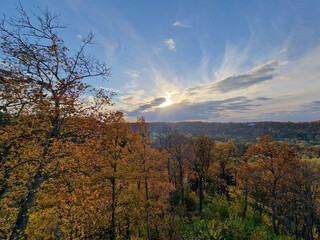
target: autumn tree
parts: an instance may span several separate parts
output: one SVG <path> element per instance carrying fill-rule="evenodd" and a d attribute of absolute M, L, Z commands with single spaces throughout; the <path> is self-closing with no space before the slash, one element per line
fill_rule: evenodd
<path fill-rule="evenodd" d="M 235 181 L 236 181 L 235 177 L 237 161 L 238 151 L 237 147 L 230 141 L 226 143 L 220 142 L 216 143 L 212 150 L 211 155 L 212 155 L 211 162 L 210 166 L 208 170 L 208 177 L 213 179 L 216 185 L 218 185 L 215 187 L 219 190 L 220 194 L 225 194 L 228 198 L 229 194 L 228 186 L 235 185 Z"/>
<path fill-rule="evenodd" d="M 102 119 L 102 132 L 97 135 L 98 139 L 93 139 L 93 145 L 95 145 L 96 160 L 95 161 L 96 167 L 98 166 L 101 172 L 100 175 L 102 179 L 107 179 L 111 187 L 112 198 L 111 207 L 112 211 L 111 216 L 110 239 L 116 239 L 116 208 L 119 201 L 118 197 L 120 194 L 120 180 L 127 179 L 129 178 L 128 165 L 125 147 L 132 136 L 132 129 L 129 123 L 125 122 L 121 112 L 116 112 L 112 114 L 108 114 L 105 118 Z"/>
<path fill-rule="evenodd" d="M 289 177 L 289 181 L 287 184 L 285 189 L 280 193 L 281 197 L 285 201 L 280 201 L 279 211 L 283 217 L 280 219 L 283 232 L 289 232 L 295 235 L 298 240 L 298 238 L 309 239 L 316 239 L 316 233 L 320 233 L 320 215 L 318 202 L 320 197 L 320 191 L 319 164 L 318 159 L 314 159 L 306 155 L 299 156 L 299 163 L 292 168 L 292 173 Z"/>
<path fill-rule="evenodd" d="M 180 189 L 180 195 L 179 199 L 183 206 L 184 202 L 185 181 L 187 176 L 192 170 L 192 163 L 191 159 L 192 155 L 192 151 L 190 139 L 179 133 L 170 132 L 165 135 L 161 141 L 163 142 L 162 147 L 165 148 L 170 155 L 168 158 L 167 169 L 168 167 L 168 172 L 170 179 L 174 184 L 175 188 Z"/>
<path fill-rule="evenodd" d="M 298 222 L 295 218 L 296 227 L 297 231 L 299 221 L 302 227 L 301 232 L 301 236 L 306 239 L 316 239 L 316 234 L 320 235 L 320 208 L 319 204 L 320 198 L 320 168 L 319 159 L 311 159 L 307 157 L 303 157 L 299 162 L 300 178 L 295 177 L 294 186 L 293 192 L 296 193 L 299 189 L 299 202 L 300 208 L 295 210 L 300 210 L 297 214 L 299 218 Z"/>
<path fill-rule="evenodd" d="M 173 189 L 172 185 L 169 183 L 169 179 L 166 162 L 167 160 L 167 155 L 160 151 L 151 147 L 152 140 L 149 134 L 149 126 L 142 117 L 138 119 L 135 126 L 136 130 L 133 140 L 128 148 L 131 154 L 132 167 L 132 171 L 134 175 L 132 179 L 133 187 L 134 187 L 131 191 L 136 195 L 131 198 L 131 204 L 136 203 L 135 209 L 132 210 L 139 215 L 136 220 L 141 222 L 136 228 L 139 237 L 143 237 L 147 239 L 160 238 L 160 230 L 163 232 L 165 223 L 163 217 L 168 208 L 168 204 L 169 194 Z"/>
<path fill-rule="evenodd" d="M 263 201 L 271 206 L 271 210 L 273 231 L 278 234 L 278 229 L 277 222 L 279 214 L 277 212 L 277 208 L 279 205 L 281 189 L 286 186 L 287 182 L 290 181 L 290 177 L 292 170 L 297 164 L 298 160 L 296 156 L 296 152 L 295 148 L 290 147 L 289 148 L 285 142 L 279 145 L 268 134 L 264 138 L 259 139 L 256 145 L 249 147 L 245 155 L 246 158 L 251 159 L 243 165 L 242 170 L 243 177 L 248 180 L 248 184 L 249 192 L 253 198 L 259 201 Z"/>
<path fill-rule="evenodd" d="M 124 222 L 119 213 L 122 207 L 124 195 L 128 194 L 126 185 L 131 175 L 128 167 L 126 145 L 129 143 L 133 133 L 130 124 L 124 121 L 122 112 L 113 112 L 115 113 L 103 114 L 98 118 L 86 119 L 86 123 L 81 126 L 88 135 L 88 136 L 73 146 L 75 148 L 73 152 L 73 171 L 64 176 L 60 176 L 63 180 L 60 186 L 64 186 L 66 192 L 62 192 L 60 197 L 64 202 L 68 202 L 64 208 L 71 209 L 67 212 L 62 212 L 65 220 L 64 225 L 70 228 L 63 231 L 73 238 L 105 238 L 116 239 L 123 230 L 122 226 Z M 76 181 L 72 178 L 78 178 Z"/>
<path fill-rule="evenodd" d="M 199 190 L 199 212 L 202 212 L 203 204 L 204 193 L 203 186 L 203 182 L 207 173 L 208 168 L 209 168 L 212 156 L 212 150 L 214 146 L 214 143 L 210 137 L 203 135 L 201 135 L 193 139 L 193 145 L 194 157 L 193 166 L 198 178 Z"/>
<path fill-rule="evenodd" d="M 96 92 L 97 101 L 89 106 L 84 101 L 84 94 L 95 95 L 94 90 L 88 84 L 84 83 L 84 79 L 95 77 L 107 77 L 110 69 L 103 63 L 84 53 L 85 47 L 92 43 L 93 35 L 91 34 L 84 38 L 79 50 L 73 56 L 58 35 L 58 31 L 64 28 L 57 22 L 57 16 L 47 10 L 42 12 L 39 16 L 29 16 L 21 6 L 17 8 L 20 17 L 8 19 L 4 17 L 1 22 L 0 27 L 1 40 L 0 47 L 2 51 L 1 59 L 3 68 L 1 78 L 1 96 L 5 98 L 1 103 L 1 122 L 6 116 L 9 122 L 1 130 L 2 152 L 1 167 L 3 187 L 10 186 L 5 182 L 9 182 L 19 174 L 25 177 L 25 182 L 20 184 L 21 199 L 18 205 L 18 209 L 11 233 L 10 239 L 18 239 L 24 235 L 29 219 L 28 213 L 34 204 L 38 190 L 43 184 L 56 176 L 57 172 L 57 159 L 61 160 L 65 154 L 61 151 L 57 152 L 57 149 L 65 149 L 63 146 L 70 142 L 68 136 L 73 135 L 69 131 L 70 118 L 91 113 L 102 105 L 108 105 L 110 101 L 109 94 L 101 91 Z M 23 131 L 33 140 L 28 142 L 22 152 L 16 154 L 13 142 L 18 142 L 22 139 L 29 139 L 22 134 Z M 14 141 L 6 139 L 10 131 L 21 134 Z M 20 119 L 10 120 L 11 116 Z M 16 120 L 23 123 L 15 124 Z M 18 169 L 23 172 L 14 172 Z M 17 154 L 22 157 L 17 158 Z M 34 151 L 30 150 L 34 147 Z"/>
<path fill-rule="evenodd" d="M 88 118 L 78 118 L 72 119 L 73 124 L 68 125 L 70 141 L 65 142 L 56 149 L 56 153 L 61 153 L 61 156 L 57 155 L 52 163 L 56 165 L 54 170 L 55 176 L 46 181 L 39 187 L 33 208 L 29 212 L 30 218 L 26 232 L 26 236 L 41 239 L 50 239 L 50 236 L 56 238 L 78 239 L 89 238 L 94 239 L 99 238 L 103 238 L 108 235 L 110 225 L 112 200 L 110 191 L 110 187 L 106 183 L 105 178 L 101 178 L 101 172 L 98 167 L 100 163 L 99 159 L 94 158 L 96 146 L 100 142 L 96 141 L 96 136 L 100 134 L 102 124 L 95 118 Z"/>

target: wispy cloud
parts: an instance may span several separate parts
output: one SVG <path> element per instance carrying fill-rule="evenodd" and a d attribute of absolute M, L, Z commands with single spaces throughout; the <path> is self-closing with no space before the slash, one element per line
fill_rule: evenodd
<path fill-rule="evenodd" d="M 68 0 L 66 1 L 69 6 L 75 11 L 78 11 L 80 7 L 78 6 L 81 5 L 82 1 L 83 0 Z"/>
<path fill-rule="evenodd" d="M 250 44 L 250 41 L 244 44 L 235 44 L 237 45 L 232 44 L 228 41 L 227 41 L 225 46 L 223 59 L 220 65 L 219 69 L 218 69 L 214 72 L 214 76 L 216 80 L 219 80 L 227 77 L 231 75 L 232 74 L 236 74 L 240 72 L 242 70 L 241 67 L 247 62 L 249 54 Z"/>
<path fill-rule="evenodd" d="M 136 70 L 131 70 L 127 72 L 127 75 L 131 78 L 136 79 L 140 77 Z"/>
<path fill-rule="evenodd" d="M 231 91 L 245 89 L 243 88 L 248 88 L 257 84 L 273 79 L 276 75 L 277 71 L 276 67 L 287 62 L 281 62 L 281 61 L 274 60 L 259 66 L 243 74 L 241 74 L 230 76 L 218 82 L 203 86 L 198 86 L 187 89 L 186 92 L 187 95 L 195 95 L 199 91 L 206 91 L 209 93 L 218 92 L 223 93 L 227 93 Z"/>
<path fill-rule="evenodd" d="M 275 76 L 277 71 L 276 67 L 284 62 L 274 60 L 267 63 L 257 67 L 246 73 L 233 76 L 225 78 L 225 79 L 213 85 L 211 88 L 213 91 L 216 90 L 223 93 L 226 93 L 233 90 L 237 90 L 250 87 L 251 86 L 273 79 Z"/>
<path fill-rule="evenodd" d="M 124 91 L 117 89 L 111 88 L 98 86 L 94 86 L 95 89 L 100 89 L 110 92 L 118 94 L 120 94 Z"/>
<path fill-rule="evenodd" d="M 176 45 L 175 41 L 171 38 L 170 39 L 166 39 L 164 42 L 167 46 L 169 50 L 175 50 L 176 46 Z"/>
<path fill-rule="evenodd" d="M 139 104 L 137 103 L 141 102 L 141 97 L 136 95 L 125 95 L 118 97 L 120 98 L 122 102 L 129 104 Z"/>
<path fill-rule="evenodd" d="M 179 21 L 176 21 L 171 25 L 177 27 L 191 28 L 191 25 L 186 24 Z"/>
<path fill-rule="evenodd" d="M 158 54 L 161 50 L 161 48 L 159 47 L 157 47 L 153 49 L 152 54 Z"/>

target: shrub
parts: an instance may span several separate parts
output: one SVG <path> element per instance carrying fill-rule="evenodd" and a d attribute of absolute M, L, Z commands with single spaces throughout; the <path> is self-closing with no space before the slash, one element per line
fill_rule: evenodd
<path fill-rule="evenodd" d="M 198 208 L 198 200 L 195 192 L 190 192 L 192 193 L 186 193 L 184 196 L 184 200 L 185 206 L 188 212 L 189 211 L 196 211 Z"/>

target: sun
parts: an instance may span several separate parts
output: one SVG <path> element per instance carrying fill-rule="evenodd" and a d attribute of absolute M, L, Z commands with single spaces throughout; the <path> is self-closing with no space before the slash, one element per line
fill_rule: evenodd
<path fill-rule="evenodd" d="M 165 102 L 158 106 L 161 107 L 166 107 L 172 105 L 173 103 L 171 99 L 171 93 L 170 92 L 166 92 L 166 97 L 165 95 L 166 101 Z"/>

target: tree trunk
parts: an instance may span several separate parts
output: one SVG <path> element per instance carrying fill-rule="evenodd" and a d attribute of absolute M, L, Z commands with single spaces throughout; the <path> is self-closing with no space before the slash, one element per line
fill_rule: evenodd
<path fill-rule="evenodd" d="M 7 170 L 6 170 L 3 177 L 0 181 L 0 187 L 1 185 L 0 192 L 0 200 L 1 200 L 7 191 L 8 189 L 8 182 L 7 182 L 9 178 L 9 174 Z"/>
<path fill-rule="evenodd" d="M 148 185 L 147 176 L 145 179 L 146 196 L 146 202 L 147 200 L 146 207 L 146 216 L 147 232 L 147 238 L 148 240 L 152 239 L 150 237 L 149 219 L 149 200 L 148 189 Z"/>
<path fill-rule="evenodd" d="M 169 183 L 172 183 L 171 175 L 170 166 L 170 157 L 168 157 L 167 166 L 168 173 L 169 179 Z M 175 205 L 174 204 L 174 197 L 172 193 L 170 193 L 170 198 L 171 206 Z"/>
<path fill-rule="evenodd" d="M 295 233 L 296 239 L 299 239 L 298 222 L 298 218 L 296 213 L 294 218 L 295 224 Z"/>
<path fill-rule="evenodd" d="M 130 221 L 128 217 L 126 215 L 125 219 L 126 217 L 126 224 L 127 222 L 126 227 L 126 239 L 130 239 Z"/>
<path fill-rule="evenodd" d="M 171 183 L 171 179 L 170 166 L 170 159 L 168 156 L 167 167 L 169 179 L 170 184 Z"/>
<path fill-rule="evenodd" d="M 276 196 L 276 187 L 277 181 L 275 180 L 273 184 L 272 193 L 271 195 L 272 199 L 271 203 L 272 215 L 272 222 L 273 230 L 275 234 L 278 234 L 276 223 L 276 211 L 275 207 L 276 208 L 275 204 Z"/>
<path fill-rule="evenodd" d="M 182 166 L 181 162 L 179 167 L 180 175 L 180 180 L 181 196 L 181 202 L 183 206 L 184 204 L 184 190 L 183 177 L 183 173 Z"/>
<path fill-rule="evenodd" d="M 112 206 L 112 211 L 111 228 L 111 240 L 115 240 L 116 239 L 115 222 L 115 208 L 116 210 L 115 201 L 115 178 L 111 178 L 112 190 L 112 203 L 111 208 Z"/>
<path fill-rule="evenodd" d="M 27 196 L 20 209 L 13 228 L 11 233 L 10 240 L 21 239 L 24 235 L 29 220 L 29 216 L 28 212 L 31 208 L 33 206 L 38 188 L 40 187 L 45 178 L 42 173 L 43 168 L 44 170 L 45 164 L 41 164 L 38 169 L 35 175 L 31 184 L 28 188 L 28 192 Z M 59 128 L 59 112 L 57 112 L 56 116 L 53 122 L 54 122 L 53 126 L 54 126 L 48 134 L 48 138 L 42 156 L 43 159 L 48 155 L 49 147 L 53 142 L 52 138 L 57 137 Z"/>
<path fill-rule="evenodd" d="M 15 167 L 12 168 L 12 167 L 5 166 L 5 169 L 4 174 L 1 180 L 0 181 L 0 187 L 1 185 L 0 192 L 0 202 L 6 193 L 8 189 L 8 180 L 10 177 L 10 173 Z M 7 158 L 11 151 L 11 149 L 13 145 L 13 143 L 9 146 L 4 148 L 4 150 L 2 153 L 2 155 L 0 161 L 2 163 L 6 162 L 6 158 Z M 20 165 L 19 163 L 18 166 Z"/>
<path fill-rule="evenodd" d="M 273 197 L 271 205 L 272 211 L 272 224 L 274 233 L 277 234 L 276 218 L 275 205 L 275 201 Z"/>
<path fill-rule="evenodd" d="M 310 186 L 307 185 L 306 188 L 306 198 L 308 201 L 307 205 L 307 209 L 306 209 L 308 214 L 306 224 L 307 229 L 307 233 L 308 239 L 314 239 L 313 234 L 312 227 L 313 229 L 314 209 L 314 201 L 312 195 L 311 189 Z"/>
<path fill-rule="evenodd" d="M 199 213 L 203 212 L 202 211 L 203 205 L 203 181 L 202 177 L 200 177 L 199 186 L 199 192 L 200 190 L 199 197 Z"/>
<path fill-rule="evenodd" d="M 244 218 L 246 218 L 247 209 L 248 201 L 248 184 L 246 180 L 245 191 L 245 199 L 244 214 Z"/>
<path fill-rule="evenodd" d="M 42 182 L 42 180 L 41 167 L 40 167 L 37 172 L 37 173 L 34 178 L 32 183 L 28 188 L 28 194 L 26 198 L 21 207 L 19 212 L 11 234 L 10 239 L 11 240 L 21 239 L 24 235 L 29 219 L 29 214 L 28 212 L 33 205 L 35 198 L 37 189 L 39 188 Z"/>
<path fill-rule="evenodd" d="M 299 229 L 298 214 L 296 210 L 295 209 L 294 215 L 294 219 L 295 233 L 296 239 L 299 239 L 299 232 L 298 227 Z M 293 198 L 294 202 L 294 206 L 297 206 L 296 196 L 297 192 L 298 191 L 294 190 L 294 200 Z"/>

